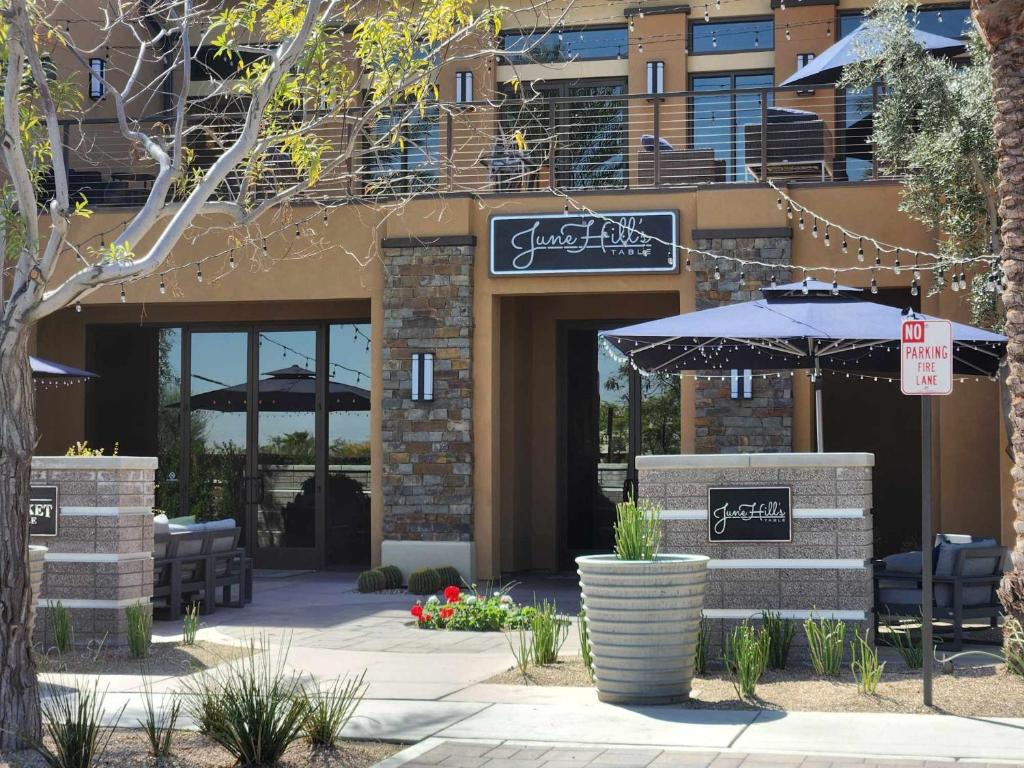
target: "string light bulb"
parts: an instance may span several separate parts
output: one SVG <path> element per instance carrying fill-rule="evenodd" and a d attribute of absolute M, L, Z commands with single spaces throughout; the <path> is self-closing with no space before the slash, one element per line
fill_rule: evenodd
<path fill-rule="evenodd" d="M 959 284 L 961 290 L 967 290 L 968 286 L 966 276 L 964 271 L 962 270 L 960 274 L 960 279 Z"/>
<path fill-rule="evenodd" d="M 715 263 L 713 276 L 715 280 L 721 280 L 721 272 L 717 260 Z"/>
<path fill-rule="evenodd" d="M 776 273 L 772 273 L 770 279 L 770 287 L 774 289 L 775 288 L 777 287 L 777 278 L 775 274 Z"/>
<path fill-rule="evenodd" d="M 713 30 L 712 33 L 712 45 L 713 49 L 718 47 L 717 35 L 717 31 Z"/>
<path fill-rule="evenodd" d="M 642 38 L 640 38 L 638 44 L 638 51 L 639 53 L 643 53 L 644 49 Z"/>
<path fill-rule="evenodd" d="M 800 230 L 803 231 L 805 228 L 805 222 L 803 214 L 801 214 L 798 221 L 798 225 Z"/>
<path fill-rule="evenodd" d="M 785 29 L 785 37 L 787 41 L 791 40 L 791 37 L 790 26 L 787 22 Z"/>
<path fill-rule="evenodd" d="M 75 305 L 75 309 L 76 313 L 81 313 L 82 311 L 82 307 L 80 301 L 76 301 Z"/>
<path fill-rule="evenodd" d="M 198 283 L 203 283 L 203 274 L 201 264 L 197 262 L 196 269 L 197 269 L 196 274 L 196 279 Z"/>
<path fill-rule="evenodd" d="M 791 220 L 793 217 L 793 209 L 791 204 L 787 202 L 787 206 L 786 210 L 787 218 Z"/>
<path fill-rule="evenodd" d="M 900 275 L 902 270 L 900 256 L 900 250 L 901 249 L 897 248 L 895 254 L 894 262 L 893 271 L 895 275 Z"/>
<path fill-rule="evenodd" d="M 877 279 L 873 276 L 871 280 L 870 287 L 870 292 L 875 295 L 879 294 L 878 293 L 878 288 Z"/>
<path fill-rule="evenodd" d="M 863 262 L 865 258 L 863 243 L 863 239 L 862 236 L 859 240 L 858 249 L 857 255 L 858 261 Z"/>
<path fill-rule="evenodd" d="M 229 255 L 228 265 L 229 269 L 233 270 L 237 268 L 237 263 L 234 257 L 234 249 L 232 249 Z"/>
<path fill-rule="evenodd" d="M 708 22 L 710 18 L 709 9 L 708 5 L 706 3 L 704 6 L 704 11 L 703 18 L 705 22 Z"/>
<path fill-rule="evenodd" d="M 777 208 L 778 210 L 782 210 L 783 206 L 783 200 L 780 194 L 777 198 Z"/>
<path fill-rule="evenodd" d="M 834 273 L 832 284 L 831 292 L 833 296 L 838 296 L 839 292 L 838 281 L 836 273 Z"/>
<path fill-rule="evenodd" d="M 167 289 L 164 276 L 161 272 L 159 286 L 159 291 L 161 295 L 166 295 Z"/>
<path fill-rule="evenodd" d="M 121 303 L 126 303 L 126 293 L 125 288 L 123 282 L 120 287 L 120 293 L 119 298 Z"/>
<path fill-rule="evenodd" d="M 910 292 L 912 296 L 916 297 L 919 293 L 918 285 L 918 281 L 916 278 L 912 280 L 911 285 Z"/>
<path fill-rule="evenodd" d="M 802 281 L 802 285 L 801 290 L 802 294 L 806 295 L 809 293 L 808 276 L 805 274 Z"/>
<path fill-rule="evenodd" d="M 844 255 L 848 253 L 848 244 L 845 232 L 844 231 L 841 246 L 841 251 Z"/>
<path fill-rule="evenodd" d="M 819 229 L 818 222 L 817 218 L 814 218 L 813 221 L 811 233 L 813 238 L 818 238 L 819 233 Z"/>
<path fill-rule="evenodd" d="M 690 258 L 688 257 L 685 261 L 685 268 L 687 272 L 693 271 L 692 270 L 692 263 Z"/>
<path fill-rule="evenodd" d="M 745 272 L 740 270 L 738 284 L 740 288 L 744 287 L 745 279 Z"/>

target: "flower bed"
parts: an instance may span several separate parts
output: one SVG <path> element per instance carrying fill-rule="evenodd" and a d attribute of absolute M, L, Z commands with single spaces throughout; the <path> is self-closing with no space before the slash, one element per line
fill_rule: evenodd
<path fill-rule="evenodd" d="M 443 600 L 434 594 L 424 602 L 418 601 L 410 610 L 420 629 L 464 631 L 500 631 L 520 628 L 528 625 L 535 611 L 533 607 L 515 603 L 506 590 L 495 591 L 489 596 L 478 593 L 474 584 L 467 593 L 458 587 L 453 585 L 443 589 Z"/>

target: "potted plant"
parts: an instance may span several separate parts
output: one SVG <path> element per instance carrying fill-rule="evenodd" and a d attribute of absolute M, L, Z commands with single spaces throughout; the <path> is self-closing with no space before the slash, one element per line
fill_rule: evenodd
<path fill-rule="evenodd" d="M 600 701 L 623 704 L 653 704 L 674 703 L 688 699 L 691 688 L 706 579 L 707 556 L 659 553 L 661 538 L 660 510 L 648 500 L 631 500 L 617 505 L 617 520 L 614 528 L 615 554 L 581 556 L 576 559 L 589 634 L 595 681 Z"/>

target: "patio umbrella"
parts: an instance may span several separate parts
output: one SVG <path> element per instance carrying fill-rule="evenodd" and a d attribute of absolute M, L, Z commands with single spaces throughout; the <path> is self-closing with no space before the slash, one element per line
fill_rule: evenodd
<path fill-rule="evenodd" d="M 291 366 L 263 374 L 269 377 L 258 382 L 259 409 L 264 412 L 315 412 L 316 377 L 314 372 L 300 366 Z M 191 408 L 195 410 L 209 410 L 223 412 L 245 412 L 247 407 L 248 387 L 243 383 L 193 395 L 190 399 Z M 369 390 L 352 385 L 328 381 L 327 406 L 329 411 L 370 411 Z M 178 407 L 176 402 L 167 407 Z"/>
<path fill-rule="evenodd" d="M 872 57 L 879 49 L 879 41 L 873 37 L 874 31 L 870 24 L 864 24 L 848 35 L 838 41 L 782 82 L 781 86 L 794 85 L 829 85 L 838 82 L 843 67 Z M 912 33 L 916 42 L 927 51 L 942 55 L 956 55 L 966 51 L 966 46 L 963 41 L 934 34 L 915 29 Z"/>
<path fill-rule="evenodd" d="M 30 363 L 33 379 L 38 382 L 67 382 L 72 383 L 98 377 L 96 373 L 30 355 Z"/>
<path fill-rule="evenodd" d="M 815 383 L 816 427 L 819 451 L 823 449 L 820 373 L 824 370 L 847 372 L 891 373 L 900 371 L 900 343 L 901 321 L 907 316 L 917 319 L 935 319 L 927 315 L 859 299 L 860 289 L 811 280 L 762 289 L 763 299 L 708 309 L 603 332 L 601 336 L 644 373 L 675 373 L 686 370 L 720 370 L 743 369 L 774 370 L 811 369 Z M 953 322 L 954 354 L 954 374 L 995 376 L 1001 364 L 1007 340 L 1003 335 Z"/>

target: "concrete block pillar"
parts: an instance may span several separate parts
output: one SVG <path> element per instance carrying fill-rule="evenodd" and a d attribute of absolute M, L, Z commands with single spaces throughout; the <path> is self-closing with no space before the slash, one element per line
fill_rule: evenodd
<path fill-rule="evenodd" d="M 48 546 L 33 641 L 48 648 L 53 644 L 49 608 L 58 601 L 71 611 L 76 645 L 103 641 L 107 646 L 127 646 L 126 606 L 141 602 L 150 605 L 153 591 L 153 525 L 154 481 L 157 458 L 115 457 L 34 457 L 32 471 L 32 484 L 57 486 L 59 495 L 58 531 L 55 537 L 32 536 L 32 543 Z"/>

